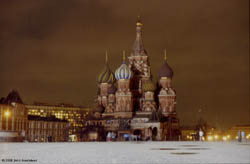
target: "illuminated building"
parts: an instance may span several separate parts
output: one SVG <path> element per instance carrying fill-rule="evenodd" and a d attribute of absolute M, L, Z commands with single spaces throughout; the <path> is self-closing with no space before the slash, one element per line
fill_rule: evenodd
<path fill-rule="evenodd" d="M 68 121 L 70 125 L 69 134 L 69 135 L 78 133 L 78 130 L 82 128 L 83 126 L 83 122 L 85 118 L 88 114 L 88 111 L 89 109 L 85 107 L 79 107 L 67 104 L 51 105 L 46 104 L 42 103 L 36 103 L 33 105 L 25 105 L 25 106 L 28 110 L 28 115 L 31 115 L 45 117 L 54 116 L 59 119 L 63 119 Z"/>
<path fill-rule="evenodd" d="M 109 67 L 107 57 L 105 69 L 100 73 L 97 80 L 98 86 L 97 104 L 86 122 L 86 132 L 90 133 L 89 138 L 96 136 L 95 140 L 104 140 L 108 133 L 111 132 L 116 135 L 118 140 L 124 139 L 124 136 L 133 135 L 139 136 L 144 140 L 150 139 L 155 140 L 176 140 L 180 137 L 179 124 L 179 120 L 176 114 L 176 92 L 172 85 L 173 71 L 169 65 L 166 58 L 166 50 L 165 53 L 165 60 L 158 73 L 158 80 L 157 85 L 153 83 L 149 61 L 149 57 L 142 43 L 142 27 L 143 25 L 139 19 L 136 23 L 136 37 L 131 54 L 128 58 L 129 63 L 126 64 L 125 52 L 123 52 L 123 61 L 119 68 L 116 69 L 115 73 L 112 72 Z M 99 126 L 99 129 L 91 128 L 94 126 Z M 93 135 L 95 131 L 97 135 Z"/>
<path fill-rule="evenodd" d="M 29 120 L 28 121 L 28 116 L 32 117 L 33 116 L 39 116 L 46 120 L 54 116 L 56 120 L 57 119 L 66 120 L 69 124 L 67 131 L 68 135 L 74 135 L 76 139 L 80 136 L 82 130 L 83 124 L 85 118 L 88 114 L 88 108 L 75 106 L 68 104 L 51 105 L 43 103 L 34 103 L 34 105 L 25 105 L 21 99 L 17 91 L 13 90 L 9 94 L 6 98 L 2 98 L 0 101 L 0 131 L 8 132 L 12 132 L 21 136 L 24 138 L 27 137 L 26 133 Z M 36 120 L 32 120 L 33 123 Z M 15 138 L 10 140 L 16 140 Z M 42 138 L 41 136 L 37 138 Z M 37 140 L 41 141 L 40 139 Z"/>
<path fill-rule="evenodd" d="M 68 122 L 65 120 L 58 119 L 54 117 L 47 117 L 33 116 L 29 115 L 28 118 L 28 127 L 27 132 L 26 139 L 31 142 L 64 142 L 68 140 Z"/>
<path fill-rule="evenodd" d="M 241 131 L 242 133 L 242 130 L 245 134 L 245 138 L 247 139 L 250 139 L 250 124 L 245 124 L 247 125 L 237 125 L 232 127 L 225 132 L 225 133 L 228 137 L 230 139 L 238 139 L 238 132 Z"/>
<path fill-rule="evenodd" d="M 181 135 L 182 135 L 181 139 L 184 140 L 196 140 L 197 138 L 198 133 L 196 128 L 194 127 L 181 127 Z"/>
<path fill-rule="evenodd" d="M 11 141 L 21 141 L 24 139 L 27 128 L 28 123 L 27 118 L 27 111 L 17 91 L 13 90 L 8 94 L 7 98 L 2 98 L 0 102 L 0 132 L 5 133 L 7 136 L 7 132 L 10 137 L 5 139 L 3 138 L 1 139 L 1 133 L 0 136 L 0 141 L 2 140 Z"/>

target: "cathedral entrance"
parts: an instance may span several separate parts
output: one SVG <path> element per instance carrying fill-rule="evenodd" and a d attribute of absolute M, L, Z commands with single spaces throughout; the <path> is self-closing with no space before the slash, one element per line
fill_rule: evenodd
<path fill-rule="evenodd" d="M 154 127 L 152 131 L 152 140 L 157 140 L 157 135 L 158 131 L 157 127 Z"/>
<path fill-rule="evenodd" d="M 136 137 L 136 140 L 139 141 L 143 140 L 142 139 L 142 130 L 138 129 L 136 129 L 136 131 L 135 129 L 133 133 Z"/>
<path fill-rule="evenodd" d="M 116 141 L 117 135 L 116 133 L 112 131 L 108 131 L 106 134 L 106 141 Z"/>

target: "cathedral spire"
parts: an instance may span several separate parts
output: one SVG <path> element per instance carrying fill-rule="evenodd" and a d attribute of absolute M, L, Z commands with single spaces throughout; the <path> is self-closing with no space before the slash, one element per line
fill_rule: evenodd
<path fill-rule="evenodd" d="M 138 16 L 136 24 L 136 39 L 134 43 L 132 52 L 132 56 L 147 56 L 147 53 L 143 45 L 142 38 L 142 27 L 143 25 L 141 21 L 141 17 L 139 16 Z"/>
<path fill-rule="evenodd" d="M 141 17 L 139 15 L 137 18 L 136 26 L 143 26 L 143 24 L 141 22 Z"/>
<path fill-rule="evenodd" d="M 125 63 L 126 57 L 125 50 L 123 50 L 123 63 Z"/>
<path fill-rule="evenodd" d="M 164 49 L 164 60 L 167 61 L 167 51 L 168 50 Z"/>
<path fill-rule="evenodd" d="M 106 64 L 108 64 L 108 54 L 107 49 L 105 53 L 106 60 Z"/>

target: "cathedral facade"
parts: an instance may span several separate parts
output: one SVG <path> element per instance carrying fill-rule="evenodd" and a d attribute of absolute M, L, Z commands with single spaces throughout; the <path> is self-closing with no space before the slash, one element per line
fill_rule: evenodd
<path fill-rule="evenodd" d="M 91 113 L 86 121 L 84 132 L 86 140 L 107 140 L 107 138 L 112 133 L 116 140 L 125 140 L 130 139 L 135 136 L 142 140 L 177 140 L 180 134 L 179 129 L 179 120 L 176 114 L 176 92 L 172 85 L 172 79 L 174 74 L 172 68 L 168 65 L 165 51 L 165 60 L 158 73 L 158 80 L 156 84 L 152 83 L 152 78 L 148 54 L 143 45 L 142 38 L 142 29 L 143 25 L 139 19 L 136 23 L 136 38 L 130 56 L 128 56 L 128 63 L 126 63 L 125 52 L 123 52 L 123 61 L 119 68 L 117 68 L 113 74 L 112 70 L 109 67 L 107 58 L 105 68 L 99 75 L 97 79 L 98 85 L 98 92 L 96 104 Z"/>

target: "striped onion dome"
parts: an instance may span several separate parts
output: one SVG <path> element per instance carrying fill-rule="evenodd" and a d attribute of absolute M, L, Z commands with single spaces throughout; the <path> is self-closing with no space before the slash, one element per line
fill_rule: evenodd
<path fill-rule="evenodd" d="M 115 72 L 115 77 L 117 80 L 126 79 L 131 79 L 132 77 L 132 72 L 128 66 L 126 64 L 124 60 L 122 64 Z"/>
<path fill-rule="evenodd" d="M 99 75 L 97 79 L 98 83 L 114 83 L 115 81 L 114 73 L 111 71 L 108 65 L 107 64 L 104 70 L 105 71 L 102 71 Z"/>
<path fill-rule="evenodd" d="M 143 91 L 146 92 L 151 91 L 149 92 L 154 92 L 156 88 L 154 84 L 151 80 L 147 81 L 143 84 Z"/>

